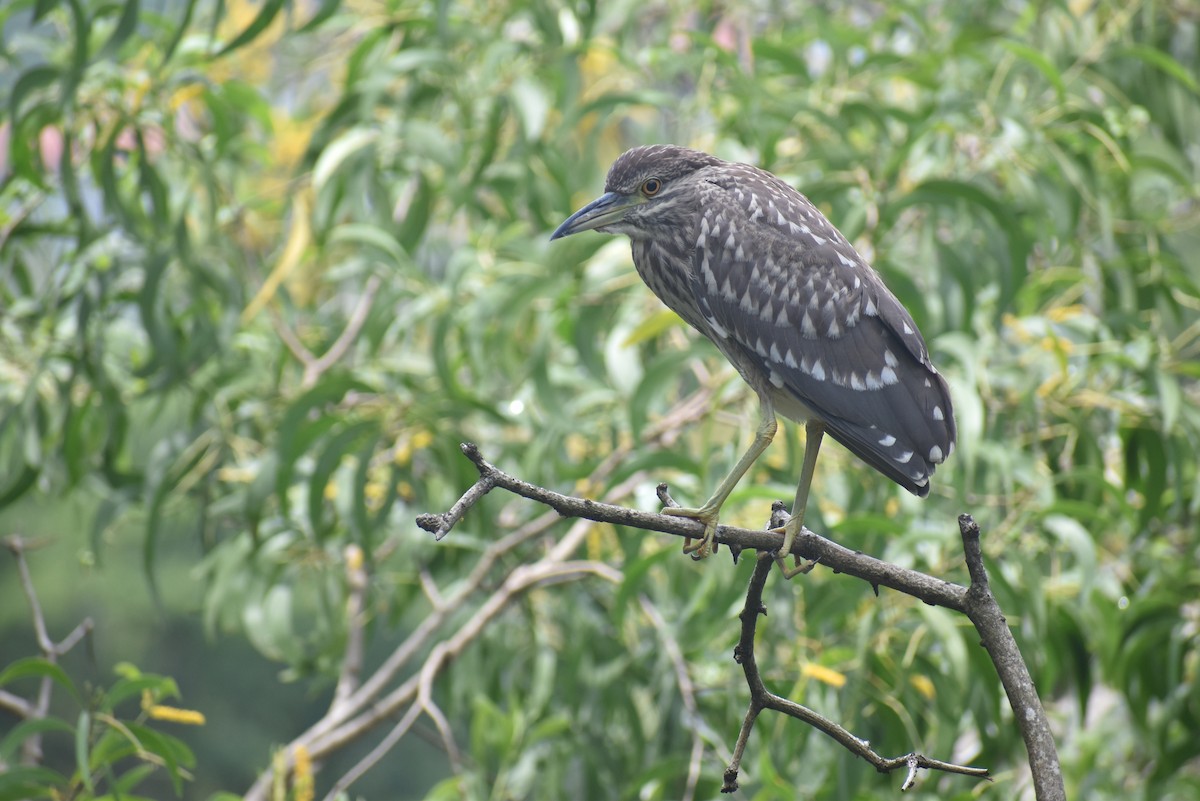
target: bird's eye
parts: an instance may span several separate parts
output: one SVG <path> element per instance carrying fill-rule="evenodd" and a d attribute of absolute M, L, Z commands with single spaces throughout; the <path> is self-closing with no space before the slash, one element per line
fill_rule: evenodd
<path fill-rule="evenodd" d="M 647 197 L 652 197 L 658 194 L 662 187 L 662 182 L 660 179 L 651 177 L 645 180 L 642 185 L 641 188 L 642 193 Z"/>

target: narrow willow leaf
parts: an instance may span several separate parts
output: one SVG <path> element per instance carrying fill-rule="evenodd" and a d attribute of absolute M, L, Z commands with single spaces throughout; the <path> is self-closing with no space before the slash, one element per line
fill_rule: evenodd
<path fill-rule="evenodd" d="M 252 42 L 269 26 L 283 6 L 286 0 L 266 0 L 252 22 L 238 35 L 216 53 L 214 57 L 221 57 Z"/>

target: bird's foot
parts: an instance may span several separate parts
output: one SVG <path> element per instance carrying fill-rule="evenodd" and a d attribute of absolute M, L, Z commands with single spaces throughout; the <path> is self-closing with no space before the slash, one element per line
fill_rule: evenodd
<path fill-rule="evenodd" d="M 663 514 L 694 519 L 704 523 L 705 527 L 703 536 L 695 542 L 689 537 L 685 542 L 683 552 L 690 555 L 697 561 L 706 558 L 717 551 L 719 546 L 716 540 L 719 516 L 719 508 L 706 506 L 699 508 L 669 507 L 662 510 Z"/>
<path fill-rule="evenodd" d="M 780 550 L 776 552 L 775 559 L 785 580 L 790 580 L 796 576 L 809 573 L 817 564 L 817 560 L 803 560 L 798 556 L 794 557 L 793 566 L 788 568 L 787 559 L 797 534 L 803 527 L 803 517 L 792 517 L 784 526 L 769 530 L 773 533 L 780 533 L 784 535 L 784 542 Z"/>

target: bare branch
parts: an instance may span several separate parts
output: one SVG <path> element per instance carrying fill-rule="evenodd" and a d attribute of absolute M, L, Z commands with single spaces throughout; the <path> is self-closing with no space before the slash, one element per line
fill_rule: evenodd
<path fill-rule="evenodd" d="M 35 588 L 25 555 L 26 551 L 39 547 L 40 543 L 29 541 L 17 534 L 2 539 L 2 543 L 13 555 L 16 561 L 20 583 L 29 604 L 36 640 L 44 658 L 54 664 L 93 630 L 94 624 L 90 617 L 83 619 L 61 642 L 55 643 L 50 636 L 44 614 Z M 41 719 L 46 717 L 49 711 L 53 686 L 52 681 L 47 675 L 39 683 L 36 701 L 31 701 L 0 690 L 0 707 L 15 713 L 26 719 Z M 42 761 L 41 734 L 36 734 L 25 739 L 22 745 L 22 764 L 35 765 Z"/>
<path fill-rule="evenodd" d="M 791 555 L 810 560 L 809 571 L 817 564 L 868 582 L 874 587 L 885 586 L 929 603 L 966 614 L 978 630 L 1006 690 L 1029 753 L 1038 801 L 1065 800 L 1061 772 L 1050 728 L 1021 654 L 986 581 L 977 527 L 968 515 L 959 519 L 972 584 L 969 588 L 899 567 L 842 546 L 804 528 L 796 538 Z M 692 538 L 702 535 L 702 525 L 689 519 L 656 514 L 565 495 L 512 477 L 485 460 L 475 445 L 464 443 L 461 450 L 477 467 L 481 479 L 446 513 L 421 515 L 417 524 L 441 538 L 489 491 L 498 487 L 550 507 L 562 517 L 576 517 Z M 755 687 L 751 677 L 758 675 L 756 667 L 746 670 L 753 696 L 726 777 L 727 785 L 736 786 L 737 771 L 754 721 L 763 709 L 773 709 L 811 724 L 884 773 L 907 767 L 904 789 L 912 785 L 919 768 L 986 777 L 986 769 L 952 764 L 914 753 L 890 759 L 882 757 L 848 731 L 797 704 Z M 715 538 L 735 551 L 746 547 L 773 556 L 783 541 L 774 517 L 782 513 L 782 504 L 775 505 L 771 529 L 762 532 L 720 525 Z M 754 576 L 762 574 L 755 607 L 754 579 L 748 594 L 746 611 L 761 609 L 761 582 L 765 582 L 770 566 L 759 563 Z M 743 626 L 750 626 L 750 644 L 741 647 L 736 657 L 753 659 L 753 624 L 743 619 Z M 666 506 L 672 503 L 664 485 L 658 490 Z"/>
<path fill-rule="evenodd" d="M 378 275 L 372 275 L 368 278 L 358 302 L 341 334 L 322 356 L 305 364 L 302 386 L 311 387 L 318 381 L 321 375 L 337 363 L 345 354 L 360 332 L 367 319 L 375 297 L 382 283 Z"/>
<path fill-rule="evenodd" d="M 318 358 L 305 346 L 285 322 L 277 311 L 272 311 L 275 330 L 290 352 L 304 367 L 301 383 L 302 388 L 309 388 L 316 384 L 322 375 L 332 367 L 343 357 L 359 334 L 369 315 L 370 309 L 383 281 L 377 276 L 371 274 L 366 283 L 362 293 L 343 330 L 325 353 Z"/>
<path fill-rule="evenodd" d="M 608 565 L 589 561 L 563 561 L 582 541 L 591 523 L 581 522 L 540 561 L 514 568 L 503 583 L 456 633 L 438 643 L 426 659 L 419 672 L 380 699 L 380 693 L 402 667 L 420 651 L 444 621 L 482 582 L 484 575 L 504 553 L 545 529 L 557 517 L 550 515 L 543 525 L 530 525 L 494 544 L 471 572 L 474 579 L 441 609 L 434 611 L 371 677 L 302 735 L 289 744 L 281 759 L 282 769 L 290 770 L 294 764 L 296 746 L 303 745 L 314 759 L 322 759 L 399 714 L 406 707 L 404 719 L 424 713 L 432 717 L 446 741 L 450 729 L 439 709 L 433 705 L 428 688 L 422 697 L 422 683 L 430 687 L 434 677 L 485 630 L 487 625 L 518 596 L 535 586 L 594 575 L 610 581 L 620 581 L 621 573 Z M 402 737 L 409 727 L 395 727 L 353 770 L 365 772 Z M 245 797 L 252 800 L 268 798 L 273 771 L 262 772 Z M 346 777 L 341 777 L 338 787 L 349 786 Z"/>
<path fill-rule="evenodd" d="M 21 697 L 4 690 L 0 690 L 0 709 L 6 710 L 21 718 L 29 718 L 33 717 L 36 711 L 35 705 L 27 700 Z"/>
<path fill-rule="evenodd" d="M 419 706 L 413 705 L 391 731 L 366 755 L 348 771 L 340 777 L 325 797 L 323 801 L 334 801 L 338 798 L 356 781 L 360 778 L 395 746 L 411 728 L 419 716 L 421 711 Z"/>
<path fill-rule="evenodd" d="M 510 476 L 485 460 L 475 444 L 465 443 L 460 448 L 480 471 L 480 479 L 445 514 L 424 514 L 417 518 L 417 524 L 440 539 L 445 536 L 470 508 L 491 489 L 498 487 L 550 507 L 564 517 L 576 517 L 670 534 L 685 538 L 699 538 L 703 533 L 703 524 L 691 519 L 646 512 L 591 500 L 564 495 Z M 965 612 L 966 588 L 919 572 L 903 568 L 847 548 L 804 528 L 796 537 L 791 553 L 804 559 L 814 560 L 831 570 L 853 576 L 876 586 L 885 586 L 913 596 L 926 603 Z M 722 544 L 762 551 L 776 551 L 782 546 L 783 536 L 780 532 L 749 529 L 720 525 L 715 539 Z"/>
<path fill-rule="evenodd" d="M 353 544 L 345 548 L 345 555 L 348 592 L 346 615 L 347 643 L 331 707 L 335 710 L 345 705 L 346 701 L 359 686 L 364 654 L 365 596 L 368 584 L 363 551 L 360 546 Z"/>
<path fill-rule="evenodd" d="M 722 793 L 735 792 L 738 788 L 737 780 L 741 761 L 749 735 L 761 711 L 769 709 L 794 717 L 830 737 L 852 753 L 865 760 L 882 773 L 888 773 L 902 767 L 909 768 L 909 777 L 904 784 L 909 785 L 916 768 L 933 769 L 983 778 L 989 777 L 987 769 L 953 764 L 912 753 L 893 758 L 885 758 L 872 749 L 868 742 L 857 737 L 843 727 L 806 707 L 772 693 L 766 689 L 757 665 L 754 649 L 754 641 L 758 617 L 766 612 L 762 599 L 763 589 L 774 565 L 773 553 L 760 550 L 748 587 L 745 604 L 740 614 L 741 634 L 733 656 L 742 667 L 751 693 L 749 708 L 740 730 L 734 757 L 724 774 Z"/>
<path fill-rule="evenodd" d="M 1065 788 L 1053 735 L 1045 712 L 1022 655 L 996 599 L 991 593 L 987 573 L 983 561 L 979 527 L 970 515 L 963 514 L 958 521 L 971 582 L 968 592 L 965 613 L 975 626 L 1004 686 L 1017 725 L 1027 748 L 1036 797 L 1040 801 L 1066 801 Z"/>
<path fill-rule="evenodd" d="M 29 604 L 35 634 L 39 649 L 48 657 L 58 656 L 59 651 L 49 635 L 44 616 L 25 557 L 25 550 L 38 546 L 27 541 L 22 537 L 14 535 L 5 539 L 5 545 L 15 557 L 21 586 Z"/>

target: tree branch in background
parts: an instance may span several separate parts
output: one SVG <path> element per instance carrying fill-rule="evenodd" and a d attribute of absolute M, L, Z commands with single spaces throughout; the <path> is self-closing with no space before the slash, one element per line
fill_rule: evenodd
<path fill-rule="evenodd" d="M 295 768 L 297 752 L 319 763 L 334 753 L 385 725 L 392 727 L 358 763 L 336 780 L 328 798 L 347 789 L 390 751 L 424 714 L 437 724 L 441 711 L 433 704 L 430 689 L 437 676 L 484 632 L 488 623 L 532 588 L 595 576 L 615 582 L 624 578 L 620 571 L 602 563 L 572 559 L 593 523 L 580 519 L 541 559 L 507 569 L 497 588 L 494 573 L 512 552 L 552 529 L 562 518 L 551 510 L 487 545 L 466 578 L 455 583 L 454 593 L 444 593 L 427 573 L 422 578 L 422 588 L 432 607 L 419 624 L 371 674 L 362 676 L 362 631 L 367 622 L 360 592 L 370 580 L 352 552 L 345 554 L 351 591 L 346 613 L 348 632 L 346 650 L 333 700 L 323 716 L 281 749 L 273 765 L 261 773 L 244 797 L 249 801 L 265 801 Z M 712 391 L 704 387 L 684 399 L 647 430 L 643 445 L 669 443 L 684 426 L 704 415 Z M 633 444 L 617 447 L 592 473 L 591 481 L 604 482 L 629 458 Z M 604 497 L 611 502 L 625 498 L 648 479 L 639 471 L 609 490 Z M 438 734 L 451 755 L 457 751 L 443 718 Z M 459 501 L 463 511 L 486 493 L 479 492 L 468 502 Z M 458 629 L 446 630 L 449 622 L 463 620 Z M 479 599 L 465 619 L 462 610 Z M 437 518 L 447 520 L 450 512 Z"/>
<path fill-rule="evenodd" d="M 796 536 L 791 554 L 836 571 L 867 581 L 875 588 L 885 586 L 928 603 L 964 613 L 976 627 L 1004 685 L 1014 712 L 1014 719 L 1027 745 L 1037 801 L 1065 801 L 1065 790 L 1050 726 L 1018 647 L 989 588 L 982 560 L 978 528 L 968 514 L 959 520 L 971 581 L 969 588 L 897 566 L 844 547 L 805 528 Z M 742 615 L 742 640 L 734 657 L 742 663 L 753 697 L 725 780 L 727 790 L 733 790 L 745 743 L 760 711 L 771 708 L 802 720 L 832 737 L 853 753 L 885 773 L 905 766 L 909 771 L 903 787 L 911 786 L 917 769 L 926 768 L 984 777 L 987 770 L 950 764 L 915 754 L 885 760 L 847 730 L 801 706 L 765 691 L 753 655 L 753 637 L 757 616 L 762 611 L 761 594 L 771 563 L 763 555 L 774 556 L 782 545 L 783 535 L 770 530 L 758 531 L 720 525 L 715 541 L 738 549 L 751 548 L 760 552 Z M 440 540 L 457 524 L 471 507 L 493 489 L 500 488 L 550 507 L 560 515 L 632 527 L 694 539 L 703 535 L 703 524 L 693 520 L 646 512 L 562 494 L 512 477 L 485 460 L 475 445 L 465 442 L 460 448 L 481 474 L 477 481 L 447 513 L 420 515 L 416 523 Z M 780 504 L 772 512 L 782 513 Z"/>
<path fill-rule="evenodd" d="M 65 637 L 56 644 L 50 637 L 43 612 L 35 589 L 25 556 L 26 551 L 37 548 L 39 543 L 31 542 L 18 535 L 4 537 L 3 544 L 14 556 L 22 589 L 28 601 L 37 643 L 44 659 L 53 664 L 93 631 L 94 623 L 90 617 L 85 618 Z M 48 675 L 41 679 L 35 702 L 5 691 L 0 691 L 0 706 L 26 720 L 38 720 L 46 718 L 49 712 L 53 682 Z M 41 734 L 27 737 L 22 744 L 21 763 L 25 765 L 38 765 L 42 761 Z"/>
<path fill-rule="evenodd" d="M 376 295 L 382 284 L 381 278 L 372 274 L 367 280 L 359 299 L 342 332 L 324 354 L 319 357 L 313 355 L 276 313 L 274 320 L 276 331 L 288 349 L 304 368 L 301 384 L 302 388 L 309 388 L 315 385 L 322 375 L 341 359 L 355 340 L 366 322 Z"/>

